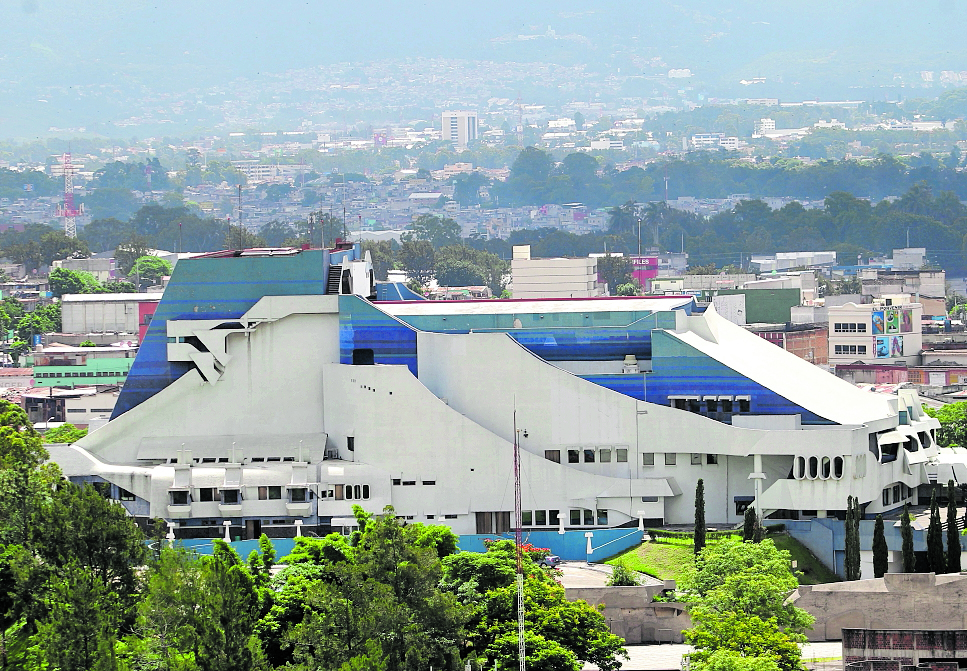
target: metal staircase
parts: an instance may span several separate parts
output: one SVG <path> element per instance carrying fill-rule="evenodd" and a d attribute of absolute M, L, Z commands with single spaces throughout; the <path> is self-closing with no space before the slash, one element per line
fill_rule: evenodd
<path fill-rule="evenodd" d="M 337 295 L 341 293 L 340 289 L 342 274 L 342 264 L 334 264 L 329 267 L 327 280 L 326 291 L 326 295 Z"/>

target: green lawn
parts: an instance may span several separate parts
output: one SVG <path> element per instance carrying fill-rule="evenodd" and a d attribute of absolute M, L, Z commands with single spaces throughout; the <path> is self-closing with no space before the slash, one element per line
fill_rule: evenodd
<path fill-rule="evenodd" d="M 691 539 L 664 538 L 643 543 L 607 561 L 606 564 L 621 564 L 629 568 L 663 580 L 672 579 L 677 581 L 688 571 L 694 568 L 694 553 Z M 818 584 L 839 581 L 839 578 L 826 567 L 804 546 L 795 539 L 785 534 L 774 534 L 767 537 L 773 540 L 778 548 L 788 551 L 802 573 L 800 584 Z"/>

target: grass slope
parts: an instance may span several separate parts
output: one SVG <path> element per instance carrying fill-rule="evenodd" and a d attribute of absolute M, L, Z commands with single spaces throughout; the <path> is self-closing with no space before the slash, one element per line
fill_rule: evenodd
<path fill-rule="evenodd" d="M 692 539 L 662 538 L 657 540 L 646 542 L 607 561 L 607 565 L 621 564 L 628 568 L 665 580 L 669 579 L 678 580 L 688 571 L 694 568 L 694 553 Z M 804 573 L 800 578 L 800 584 L 821 584 L 841 580 L 833 573 L 800 542 L 785 534 L 769 535 L 779 549 L 786 550 L 797 563 L 798 570 Z"/>

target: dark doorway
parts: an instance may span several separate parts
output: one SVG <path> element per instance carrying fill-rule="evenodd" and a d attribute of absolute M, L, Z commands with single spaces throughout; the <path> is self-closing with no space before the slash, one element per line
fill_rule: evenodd
<path fill-rule="evenodd" d="M 246 539 L 251 540 L 260 538 L 261 534 L 261 520 L 250 520 L 252 519 L 246 521 Z"/>

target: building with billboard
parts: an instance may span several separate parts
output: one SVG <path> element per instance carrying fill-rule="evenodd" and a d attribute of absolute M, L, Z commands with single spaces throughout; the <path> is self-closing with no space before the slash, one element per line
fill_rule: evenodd
<path fill-rule="evenodd" d="M 829 326 L 829 362 L 830 366 L 859 363 L 916 365 L 920 363 L 922 344 L 921 322 L 922 306 L 918 303 L 891 304 L 885 300 L 870 304 L 856 304 L 852 302 L 828 308 Z"/>
<path fill-rule="evenodd" d="M 294 535 L 301 526 L 322 533 L 352 525 L 354 504 L 378 511 L 391 504 L 403 519 L 451 526 L 459 535 L 508 532 L 513 515 L 513 445 L 520 447 L 525 529 L 590 531 L 660 522 L 685 524 L 693 520 L 695 485 L 703 478 L 709 524 L 739 523 L 750 504 L 773 517 L 841 516 L 848 495 L 858 496 L 868 515 L 902 506 L 928 478 L 924 465 L 939 451 L 933 439 L 939 422 L 923 415 L 916 393 L 905 389 L 892 396 L 864 392 L 720 317 L 712 307 L 701 314 L 689 296 L 449 301 L 376 301 L 370 264 L 356 246 L 348 249 L 229 252 L 179 262 L 152 321 L 109 422 L 74 445 L 50 446 L 52 457 L 73 480 L 104 482 L 131 495 L 119 502 L 137 516 L 166 518 L 182 537 L 219 537 L 228 521 L 234 535 Z M 893 486 L 904 496 L 885 502 L 880 493 Z"/>

